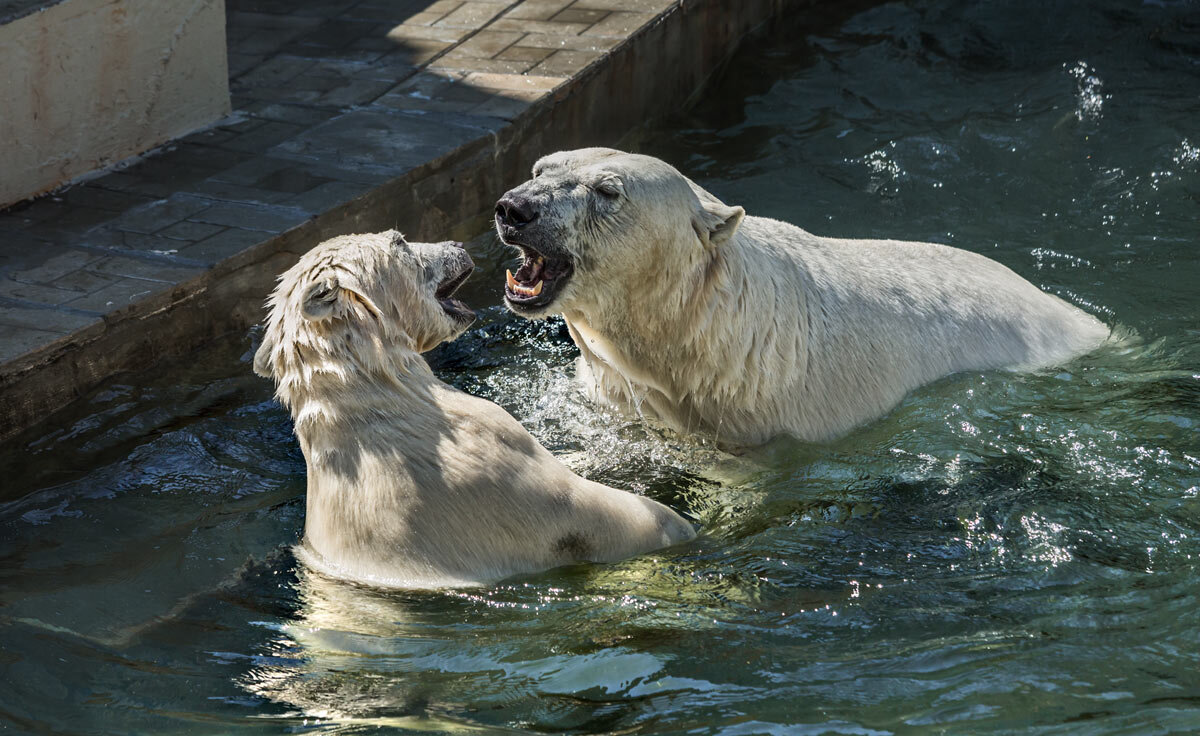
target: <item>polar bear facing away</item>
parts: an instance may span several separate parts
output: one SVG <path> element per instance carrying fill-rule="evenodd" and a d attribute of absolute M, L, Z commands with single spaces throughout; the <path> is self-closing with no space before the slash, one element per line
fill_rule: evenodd
<path fill-rule="evenodd" d="M 693 527 L 671 510 L 654 501 L 580 478 L 563 466 L 502 408 L 441 383 L 418 354 L 458 335 L 475 319 L 472 311 L 452 296 L 474 267 L 460 244 L 407 244 L 398 232 L 337 237 L 310 251 L 282 276 L 271 298 L 263 343 L 254 357 L 255 372 L 275 380 L 279 400 L 290 409 L 307 466 L 306 522 L 300 558 L 320 572 L 365 583 L 406 588 L 432 588 L 480 584 L 580 561 L 613 561 L 693 538 Z"/>
<path fill-rule="evenodd" d="M 661 160 L 607 149 L 591 148 L 552 154 L 535 163 L 532 179 L 506 193 L 498 202 L 495 219 L 500 238 L 521 251 L 524 263 L 507 280 L 504 299 L 511 310 L 530 319 L 561 313 L 580 352 L 579 375 L 596 399 L 655 415 L 681 431 L 708 431 L 724 444 L 753 445 L 785 432 L 808 441 L 827 441 L 888 412 L 911 390 L 954 372 L 998 368 L 1029 369 L 1057 364 L 1099 346 L 1110 332 L 1102 322 L 1036 287 L 996 261 L 971 252 L 931 243 L 826 238 L 773 219 L 746 216 L 742 207 L 726 205 Z"/>

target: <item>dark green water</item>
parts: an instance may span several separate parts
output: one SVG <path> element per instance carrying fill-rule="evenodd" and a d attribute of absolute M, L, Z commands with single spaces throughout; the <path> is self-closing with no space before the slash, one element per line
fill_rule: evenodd
<path fill-rule="evenodd" d="M 580 566 L 480 590 L 427 594 L 383 594 L 305 575 L 286 550 L 303 528 L 304 465 L 286 416 L 249 370 L 246 341 L 230 342 L 199 365 L 106 388 L 72 421 L 6 450 L 0 505 L 0 731 L 71 734 L 433 731 L 695 734 L 953 733 L 1142 734 L 1200 731 L 1200 260 L 1200 3 L 1072 2 L 921 2 L 886 4 L 754 45 L 688 116 L 635 137 L 638 149 L 667 158 L 725 200 L 827 235 L 929 239 L 983 252 L 1119 327 L 1124 343 L 1052 373 L 959 375 L 917 392 L 890 416 L 828 447 L 782 441 L 743 459 L 606 414 L 582 401 L 570 384 L 574 351 L 559 325 L 515 322 L 497 306 L 507 255 L 487 236 L 472 244 L 481 269 L 466 292 L 483 318 L 465 337 L 430 356 L 443 379 L 501 403 L 580 473 L 669 502 L 702 518 L 706 534 L 690 546 L 612 566 Z"/>

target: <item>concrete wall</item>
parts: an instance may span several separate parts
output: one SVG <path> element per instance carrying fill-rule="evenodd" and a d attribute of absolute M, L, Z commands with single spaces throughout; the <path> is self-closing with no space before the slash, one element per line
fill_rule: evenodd
<path fill-rule="evenodd" d="M 0 30 L 0 207 L 28 198 L 88 172 L 112 164 L 223 117 L 230 112 L 226 50 L 224 0 L 62 0 L 56 4 L 7 20 Z"/>

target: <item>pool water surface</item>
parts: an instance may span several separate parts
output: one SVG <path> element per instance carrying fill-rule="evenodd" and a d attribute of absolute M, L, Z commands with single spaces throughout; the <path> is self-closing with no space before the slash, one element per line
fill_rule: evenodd
<path fill-rule="evenodd" d="M 1100 0 L 990 2 L 935 0 L 829 11 L 802 28 L 784 27 L 738 55 L 692 111 L 630 136 L 629 147 L 667 159 L 723 200 L 823 235 L 930 240 L 981 252 L 1113 325 L 1117 341 L 1054 371 L 962 373 L 915 392 L 890 415 L 826 446 L 783 440 L 738 457 L 588 404 L 572 384 L 574 349 L 561 322 L 521 322 L 499 307 L 504 272 L 514 257 L 488 234 L 470 243 L 479 269 L 462 293 L 481 318 L 463 337 L 428 356 L 443 380 L 501 404 L 581 475 L 651 496 L 698 517 L 705 531 L 694 543 L 617 564 L 576 566 L 480 589 L 424 593 L 376 591 L 324 579 L 303 570 L 288 551 L 303 529 L 304 464 L 287 416 L 249 366 L 253 339 L 228 339 L 191 365 L 109 384 L 64 422 L 23 435 L 0 458 L 0 731 L 86 734 L 476 732 L 701 734 L 950 733 L 1140 734 L 1200 731 L 1200 227 L 1200 6 L 1196 2 Z"/>

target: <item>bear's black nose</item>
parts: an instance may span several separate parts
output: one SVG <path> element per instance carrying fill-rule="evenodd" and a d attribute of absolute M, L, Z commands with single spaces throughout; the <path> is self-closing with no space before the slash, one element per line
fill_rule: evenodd
<path fill-rule="evenodd" d="M 537 219 L 539 213 L 534 203 L 527 198 L 509 192 L 498 201 L 496 208 L 496 218 L 503 225 L 515 228 L 520 228 Z"/>

